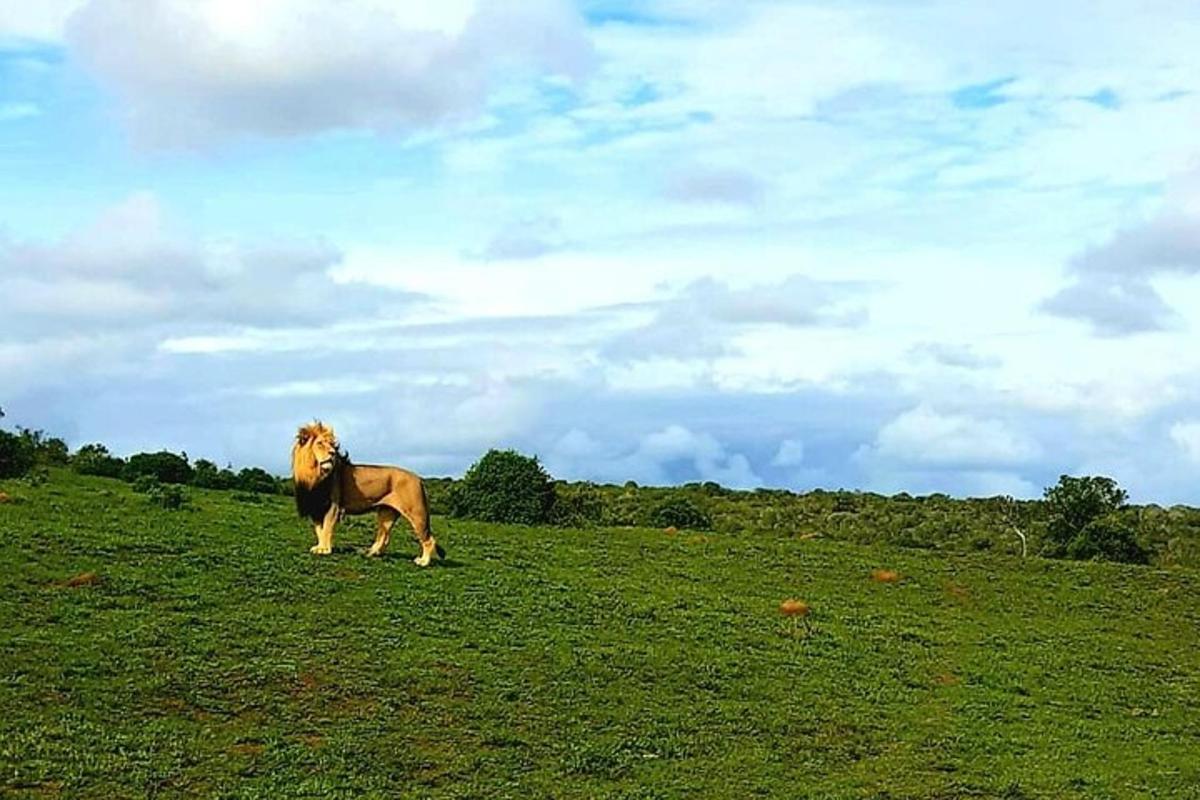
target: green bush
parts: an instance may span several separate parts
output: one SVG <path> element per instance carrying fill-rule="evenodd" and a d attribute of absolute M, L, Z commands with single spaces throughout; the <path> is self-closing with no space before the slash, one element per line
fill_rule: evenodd
<path fill-rule="evenodd" d="M 147 493 L 147 497 L 151 503 L 168 510 L 177 510 L 188 504 L 188 498 L 183 487 L 177 484 L 155 484 Z"/>
<path fill-rule="evenodd" d="M 1112 478 L 1098 476 L 1076 477 L 1062 475 L 1056 485 L 1045 490 L 1044 495 L 1047 520 L 1043 553 L 1051 557 L 1092 558 L 1096 555 L 1075 556 L 1070 553 L 1094 552 L 1086 542 L 1093 539 L 1106 541 L 1115 534 L 1110 530 L 1096 532 L 1080 538 L 1089 525 L 1125 507 L 1127 495 Z"/>
<path fill-rule="evenodd" d="M 193 471 L 185 454 L 181 455 L 165 451 L 150 453 L 138 453 L 129 458 L 123 473 L 126 480 L 131 481 L 142 475 L 152 475 L 164 484 L 185 484 L 191 482 Z"/>
<path fill-rule="evenodd" d="M 121 477 L 124 471 L 125 463 L 122 459 L 112 456 L 103 444 L 95 443 L 81 446 L 71 459 L 71 465 L 74 471 L 80 474 L 93 475 L 115 478 Z"/>
<path fill-rule="evenodd" d="M 31 470 L 36 460 L 34 449 L 26 438 L 4 431 L 0 431 L 0 478 L 11 478 L 23 476 Z"/>
<path fill-rule="evenodd" d="M 200 488 L 223 490 L 235 489 L 238 483 L 237 475 L 228 469 L 219 469 L 215 463 L 204 459 L 198 459 L 193 466 L 191 485 Z"/>
<path fill-rule="evenodd" d="M 1138 542 L 1136 532 L 1136 521 L 1120 513 L 1112 513 L 1090 522 L 1066 545 L 1065 554 L 1068 558 L 1079 560 L 1105 560 L 1125 563 L 1144 564 L 1149 562 L 1149 553 Z"/>
<path fill-rule="evenodd" d="M 155 475 L 140 475 L 131 481 L 131 487 L 134 492 L 144 494 L 148 494 L 162 485 Z"/>
<path fill-rule="evenodd" d="M 279 494 L 279 484 L 276 478 L 261 468 L 251 467 L 242 469 L 237 475 L 236 485 L 239 490 L 246 492 L 254 492 L 264 494 Z"/>
<path fill-rule="evenodd" d="M 672 497 L 661 504 L 654 510 L 651 516 L 651 522 L 654 526 L 664 528 L 669 527 L 684 528 L 696 530 L 709 530 L 712 526 L 711 518 L 690 500 L 684 497 Z"/>
<path fill-rule="evenodd" d="M 543 524 L 549 522 L 555 498 L 554 483 L 536 458 L 523 455 L 513 450 L 498 451 L 493 449 L 489 451 L 468 470 L 462 481 L 455 486 L 449 498 L 452 515 L 486 521 L 526 524 Z"/>
<path fill-rule="evenodd" d="M 554 525 L 564 527 L 588 527 L 600 524 L 604 517 L 604 498 L 595 485 L 587 482 L 574 484 L 559 483 L 554 486 L 555 496 L 551 517 Z"/>
<path fill-rule="evenodd" d="M 46 466 L 61 466 L 67 464 L 69 460 L 68 449 L 65 441 L 60 438 L 48 436 L 44 431 L 19 428 L 19 434 L 33 452 L 35 463 Z"/>

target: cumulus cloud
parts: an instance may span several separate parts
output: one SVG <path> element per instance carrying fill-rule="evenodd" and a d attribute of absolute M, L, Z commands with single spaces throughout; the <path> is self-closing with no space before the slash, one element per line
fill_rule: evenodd
<path fill-rule="evenodd" d="M 263 0 L 249 4 L 235 0 L 89 0 L 67 23 L 67 42 L 81 60 L 119 96 L 133 133 L 144 143 L 161 146 L 199 146 L 232 136 L 290 137 L 337 129 L 406 131 L 459 123 L 479 115 L 499 74 L 511 72 L 582 77 L 591 61 L 590 46 L 582 20 L 567 0 L 536 0 L 515 5 L 495 0 L 396 3 L 371 0 L 346 4 L 332 0 Z"/>
<path fill-rule="evenodd" d="M 774 466 L 787 467 L 799 466 L 803 463 L 805 450 L 802 442 L 797 440 L 787 439 L 781 442 L 776 454 L 770 463 Z"/>
<path fill-rule="evenodd" d="M 1087 275 L 1041 302 L 1040 307 L 1046 313 L 1087 323 L 1096 334 L 1102 336 L 1121 336 L 1139 333 L 1166 330 L 1175 326 L 1176 314 L 1153 287 L 1143 279 L 1123 280 L 1105 276 Z"/>
<path fill-rule="evenodd" d="M 569 431 L 553 444 L 546 457 L 547 466 L 556 474 L 572 477 L 595 476 L 602 480 L 621 482 L 632 479 L 649 485 L 664 485 L 689 481 L 713 481 L 732 488 L 751 488 L 762 485 L 762 479 L 757 475 L 745 454 L 729 451 L 713 435 L 696 432 L 682 425 L 670 424 L 663 428 L 644 434 L 631 448 L 627 441 L 618 443 L 616 447 L 599 441 L 583 430 L 576 428 Z"/>
<path fill-rule="evenodd" d="M 186 325 L 239 324 L 269 325 L 293 324 L 299 319 L 332 322 L 347 314 L 379 311 L 391 303 L 417 300 L 413 294 L 336 284 L 327 274 L 340 260 L 339 250 L 322 241 L 275 243 L 208 242 L 173 231 L 154 195 L 137 194 L 101 214 L 94 222 L 52 244 L 0 241 L 0 291 L 6 298 L 6 311 L 27 333 L 50 332 L 65 319 L 77 325 L 102 324 L 108 328 L 131 328 L 167 322 L 173 330 L 186 330 Z"/>
<path fill-rule="evenodd" d="M 850 282 L 818 280 L 795 274 L 779 283 L 736 288 L 711 278 L 700 279 L 688 285 L 674 297 L 649 306 L 655 309 L 655 315 L 649 323 L 615 337 L 604 346 L 602 354 L 618 362 L 642 360 L 659 357 L 688 359 L 716 357 L 731 352 L 733 335 L 741 328 L 764 325 L 792 327 L 854 327 L 866 320 L 866 311 L 850 303 L 867 289 L 864 285 Z"/>
<path fill-rule="evenodd" d="M 1151 284 L 1151 278 L 1166 274 L 1195 275 L 1200 272 L 1200 216 L 1175 213 L 1166 213 L 1142 225 L 1125 229 L 1100 246 L 1087 249 L 1074 258 L 1069 266 L 1074 282 L 1041 303 L 1041 310 L 1054 315 L 1087 322 L 1098 335 L 1117 336 L 1170 329 L 1176 322 L 1176 313 Z"/>
<path fill-rule="evenodd" d="M 881 428 L 873 445 L 860 453 L 862 458 L 907 464 L 947 467 L 952 466 L 992 467 L 1027 463 L 1040 455 L 1041 449 L 1037 442 L 1021 431 L 1012 428 L 1001 420 L 974 417 L 966 414 L 944 413 L 922 404 L 899 415 Z"/>
<path fill-rule="evenodd" d="M 1191 461 L 1200 463 L 1200 421 L 1184 421 L 1174 424 L 1170 429 L 1170 436 L 1172 440 L 1182 453 Z"/>

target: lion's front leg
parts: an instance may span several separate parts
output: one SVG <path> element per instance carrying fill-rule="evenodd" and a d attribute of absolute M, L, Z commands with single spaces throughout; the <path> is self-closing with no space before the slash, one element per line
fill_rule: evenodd
<path fill-rule="evenodd" d="M 316 526 L 315 530 L 318 543 L 309 549 L 312 554 L 324 555 L 332 553 L 334 529 L 339 515 L 337 507 L 333 506 L 329 509 L 320 525 Z"/>

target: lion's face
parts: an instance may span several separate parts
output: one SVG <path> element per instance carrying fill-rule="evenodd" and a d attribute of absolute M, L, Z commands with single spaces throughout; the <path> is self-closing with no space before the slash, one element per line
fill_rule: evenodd
<path fill-rule="evenodd" d="M 339 452 L 339 446 L 333 429 L 321 423 L 318 422 L 299 428 L 293 451 L 293 477 L 297 482 L 310 486 L 314 485 L 330 475 L 336 466 Z"/>
<path fill-rule="evenodd" d="M 336 460 L 338 447 L 336 440 L 328 436 L 323 436 L 316 439 L 311 443 L 310 452 L 322 476 L 329 474 L 333 469 Z"/>

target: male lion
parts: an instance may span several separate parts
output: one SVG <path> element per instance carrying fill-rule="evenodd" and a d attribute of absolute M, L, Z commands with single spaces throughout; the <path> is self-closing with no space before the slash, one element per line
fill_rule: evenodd
<path fill-rule="evenodd" d="M 401 514 L 407 519 L 422 547 L 422 553 L 413 561 L 420 566 L 429 566 L 434 554 L 443 559 L 444 551 L 431 536 L 427 498 L 422 481 L 415 473 L 395 467 L 352 464 L 346 454 L 341 451 L 333 429 L 318 421 L 299 428 L 292 452 L 293 476 L 296 506 L 300 516 L 310 519 L 314 525 L 318 543 L 309 550 L 315 554 L 329 554 L 332 550 L 334 528 L 342 514 L 361 514 L 376 510 L 378 519 L 375 540 L 366 555 L 379 557 L 388 545 L 392 526 Z"/>

